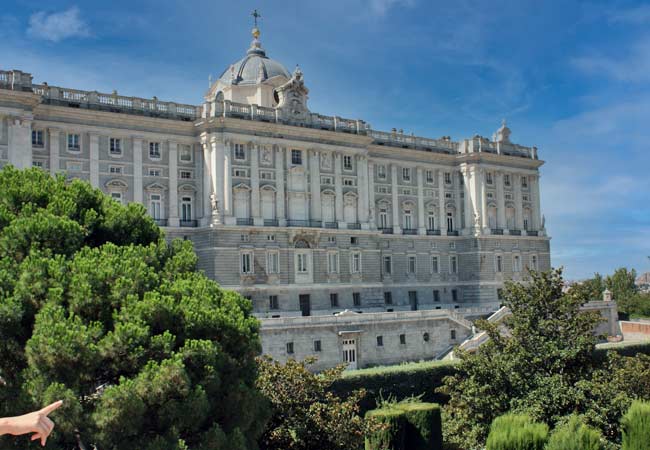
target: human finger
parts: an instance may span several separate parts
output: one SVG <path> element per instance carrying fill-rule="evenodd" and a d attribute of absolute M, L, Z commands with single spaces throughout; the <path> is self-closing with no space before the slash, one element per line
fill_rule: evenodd
<path fill-rule="evenodd" d="M 30 440 L 33 441 L 39 439 L 40 439 L 41 436 L 40 433 L 35 433 L 35 434 L 31 436 Z"/>
<path fill-rule="evenodd" d="M 46 406 L 39 411 L 40 412 L 46 415 L 50 414 L 52 412 L 57 409 L 63 404 L 63 403 L 62 399 L 51 404 Z"/>
<path fill-rule="evenodd" d="M 47 435 L 49 435 L 53 429 L 54 427 L 54 422 L 51 420 L 46 416 L 42 416 L 41 418 L 41 422 L 45 427 L 47 431 Z"/>

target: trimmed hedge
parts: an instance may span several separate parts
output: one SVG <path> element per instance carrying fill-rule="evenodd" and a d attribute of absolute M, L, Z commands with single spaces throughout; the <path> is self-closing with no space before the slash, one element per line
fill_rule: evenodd
<path fill-rule="evenodd" d="M 578 416 L 571 416 L 568 422 L 557 427 L 552 434 L 544 450 L 605 450 L 605 445 L 602 434 L 597 430 L 584 424 Z"/>
<path fill-rule="evenodd" d="M 442 430 L 441 408 L 438 404 L 430 403 L 421 403 L 405 403 L 397 404 L 395 407 L 405 412 L 406 419 L 405 442 L 405 449 L 412 450 L 441 450 L 443 441 Z"/>
<path fill-rule="evenodd" d="M 634 401 L 627 412 L 623 417 L 621 421 L 623 434 L 622 450 L 647 450 L 650 446 L 650 402 Z"/>
<path fill-rule="evenodd" d="M 543 450 L 548 438 L 549 429 L 546 424 L 534 422 L 532 418 L 527 415 L 507 414 L 496 418 L 492 423 L 486 444 L 486 450 Z"/>
<path fill-rule="evenodd" d="M 384 429 L 376 431 L 368 436 L 366 436 L 365 443 L 365 450 L 404 450 L 406 422 L 406 414 L 403 410 L 388 408 L 369 411 L 366 415 L 366 418 L 373 418 L 381 423 L 386 425 Z"/>

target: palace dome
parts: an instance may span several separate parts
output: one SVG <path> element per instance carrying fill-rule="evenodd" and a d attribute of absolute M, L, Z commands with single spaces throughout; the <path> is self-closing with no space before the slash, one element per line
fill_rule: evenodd
<path fill-rule="evenodd" d="M 248 51 L 246 56 L 242 59 L 229 66 L 221 75 L 219 79 L 222 83 L 239 85 L 256 84 L 272 78 L 276 76 L 282 76 L 288 79 L 291 77 L 290 73 L 281 63 L 266 56 L 266 54 L 259 40 L 259 30 L 255 27 L 252 33 L 254 38 Z"/>

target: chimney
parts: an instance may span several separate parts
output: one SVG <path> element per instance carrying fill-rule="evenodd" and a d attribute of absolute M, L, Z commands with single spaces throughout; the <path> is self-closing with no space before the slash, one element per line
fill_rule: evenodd
<path fill-rule="evenodd" d="M 612 301 L 612 292 L 608 289 L 606 289 L 603 293 L 603 301 L 610 302 L 608 301 Z"/>

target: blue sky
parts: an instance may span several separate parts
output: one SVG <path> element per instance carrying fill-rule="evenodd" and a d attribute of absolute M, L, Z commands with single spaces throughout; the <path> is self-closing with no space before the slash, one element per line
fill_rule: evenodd
<path fill-rule="evenodd" d="M 540 157 L 547 162 L 542 169 L 542 206 L 552 243 L 553 266 L 564 266 L 567 278 L 584 278 L 595 272 L 608 273 L 621 266 L 650 271 L 650 115 L 650 4 L 631 1 L 574 2 L 564 1 L 518 1 L 346 0 L 310 1 L 287 0 L 81 1 L 2 0 L 0 15 L 0 68 L 33 72 L 36 81 L 63 86 L 172 100 L 199 104 L 210 76 L 216 77 L 249 47 L 252 8 L 261 9 L 262 42 L 268 54 L 291 69 L 299 63 L 310 91 L 310 108 L 321 113 L 363 119 L 377 129 L 403 128 L 405 132 L 434 137 L 448 135 L 457 140 L 478 133 L 489 137 L 506 117 L 516 143 L 539 146 Z"/>

